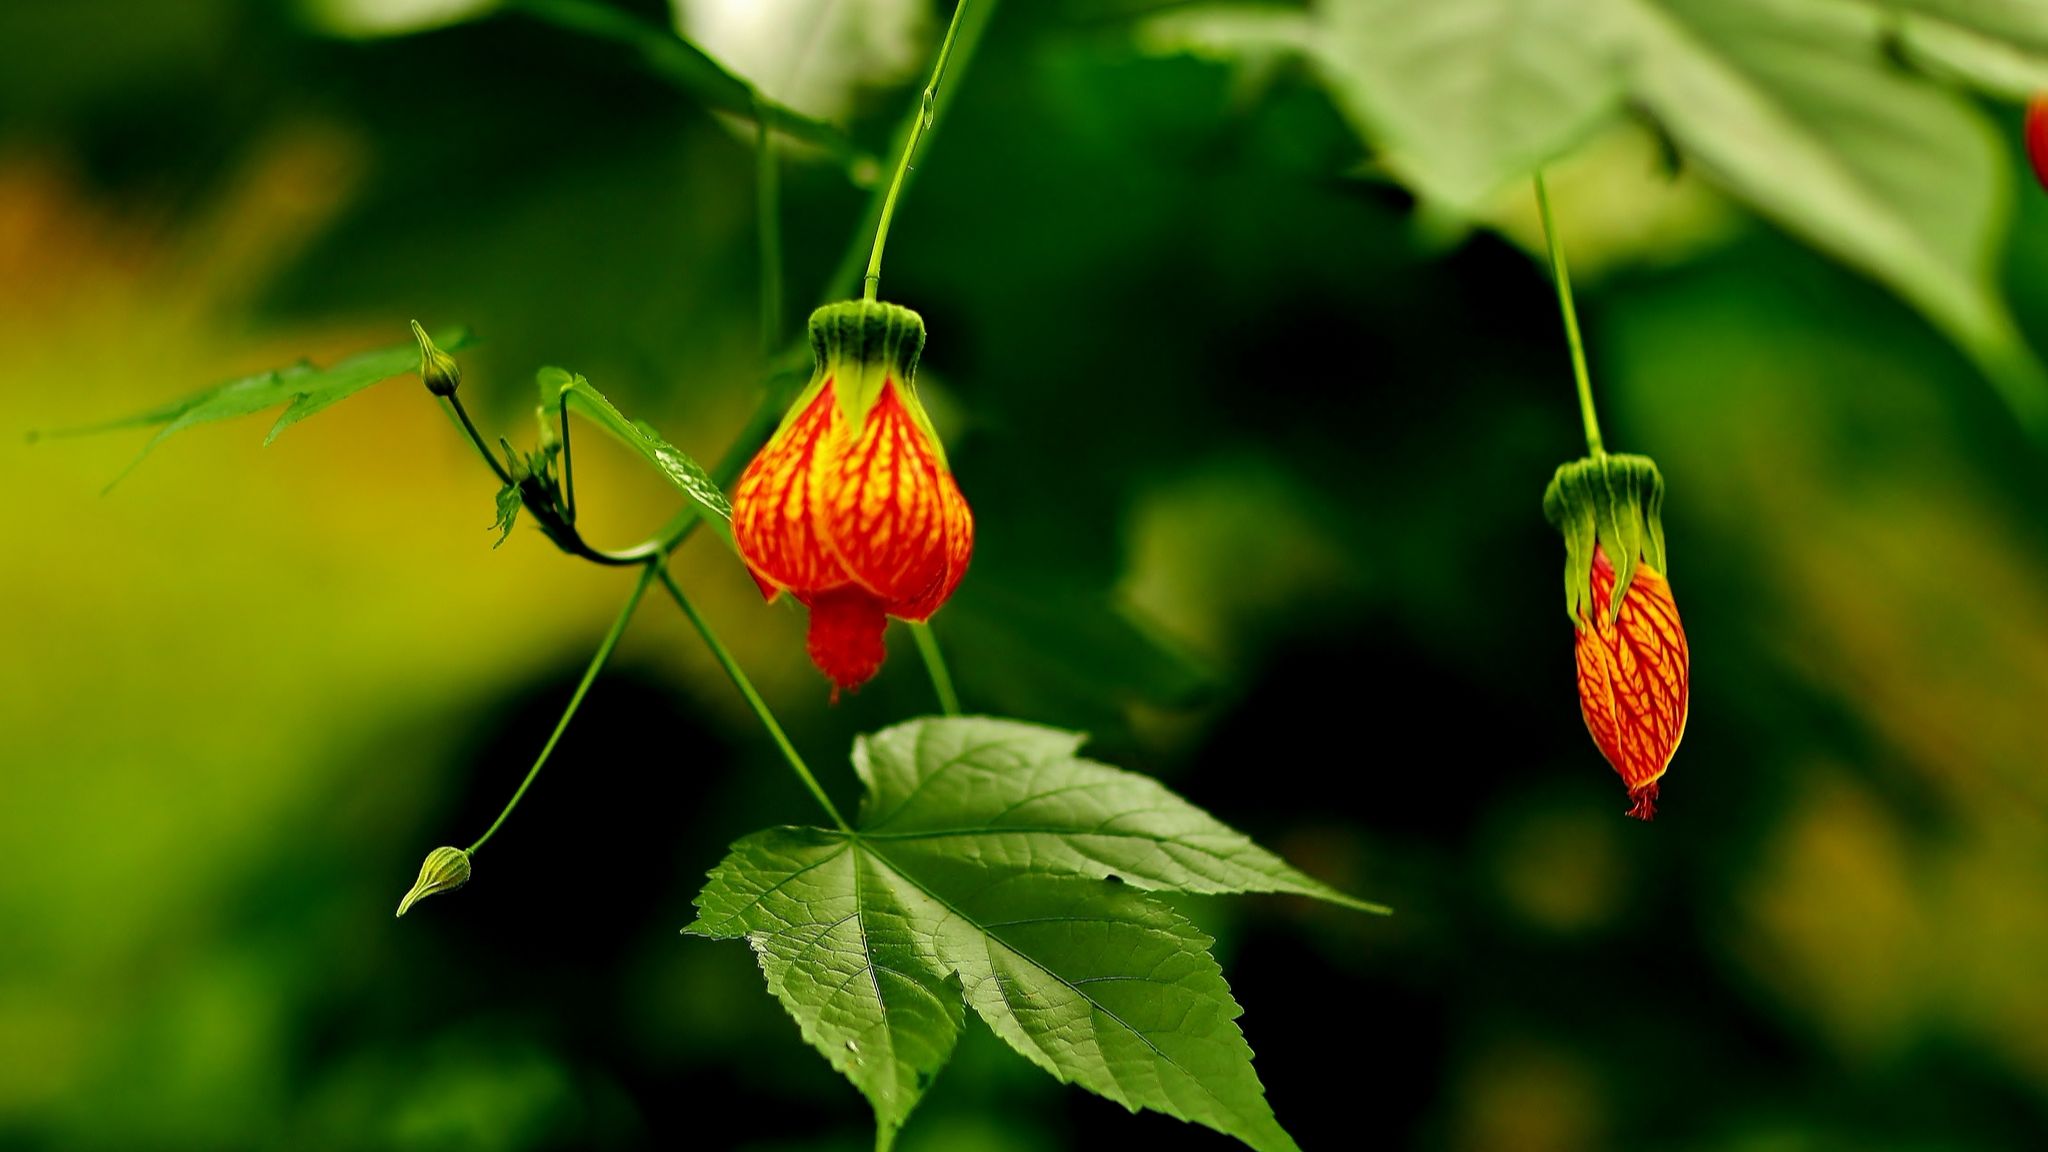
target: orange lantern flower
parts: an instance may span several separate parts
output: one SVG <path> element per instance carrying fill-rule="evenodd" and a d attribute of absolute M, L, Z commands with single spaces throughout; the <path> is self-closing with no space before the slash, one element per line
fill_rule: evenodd
<path fill-rule="evenodd" d="M 1601 454 L 1560 467 L 1544 497 L 1545 515 L 1564 533 L 1567 543 L 1566 600 L 1576 633 L 1577 678 L 1582 716 L 1597 746 L 1624 781 L 1633 802 L 1628 814 L 1647 821 L 1653 817 L 1661 780 L 1684 733 L 1689 702 L 1689 649 L 1667 578 L 1660 514 L 1664 484 L 1654 462 L 1645 457 Z"/>
<path fill-rule="evenodd" d="M 786 590 L 810 610 L 808 652 L 837 689 L 854 689 L 872 677 L 883 662 L 887 617 L 924 622 L 949 598 L 968 566 L 973 544 L 972 516 L 945 460 L 944 451 L 914 391 L 914 372 L 926 335 L 916 313 L 889 303 L 857 301 L 824 306 L 811 316 L 810 331 L 816 367 L 811 382 L 740 479 L 733 503 L 734 534 L 741 556 L 769 601 Z"/>

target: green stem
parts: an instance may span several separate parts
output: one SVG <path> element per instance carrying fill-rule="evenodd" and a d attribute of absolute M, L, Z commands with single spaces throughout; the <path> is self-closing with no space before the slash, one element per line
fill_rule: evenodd
<path fill-rule="evenodd" d="M 511 475 L 485 440 L 456 394 L 450 394 L 446 398 L 464 432 L 502 483 L 510 487 L 514 482 Z"/>
<path fill-rule="evenodd" d="M 675 582 L 664 566 L 654 566 L 665 587 L 705 642 L 728 676 L 744 697 L 793 770 L 839 829 L 850 832 L 851 828 L 802 759 L 767 705 L 730 652 L 717 637 L 707 622 Z"/>
<path fill-rule="evenodd" d="M 910 627 L 940 703 L 943 713 L 948 716 L 961 715 L 960 703 L 945 659 L 928 622 L 911 622 Z"/>
<path fill-rule="evenodd" d="M 918 144 L 932 121 L 937 91 L 961 21 L 961 17 L 968 7 L 968 0 L 958 0 L 929 81 L 922 93 L 918 115 L 900 156 L 896 172 L 883 204 L 864 280 L 863 300 L 874 301 L 878 298 L 880 272 L 885 244 L 897 201 Z"/>
<path fill-rule="evenodd" d="M 621 639 L 646 589 L 655 577 L 656 565 L 646 564 L 626 603 L 593 657 L 562 716 L 525 778 L 489 828 L 466 851 L 472 856 L 488 841 L 518 805 L 544 766 L 581 705 L 589 689 Z"/>
<path fill-rule="evenodd" d="M 969 67 L 995 9 L 996 0 L 986 0 L 960 21 L 949 67 L 956 75 L 955 83 L 940 90 L 933 106 L 928 109 L 921 98 L 895 133 L 898 151 L 911 139 L 912 135 L 927 128 L 927 111 L 931 117 L 931 127 L 942 116 L 959 89 L 958 74 Z M 862 255 L 867 246 L 865 240 L 880 229 L 884 207 L 896 185 L 885 187 L 877 184 L 864 211 L 860 227 L 851 236 L 821 295 L 823 303 L 846 299 L 854 290 L 862 271 Z M 915 173 L 903 183 L 907 187 Z"/>
<path fill-rule="evenodd" d="M 1599 457 L 1605 453 L 1590 384 L 1590 380 L 1567 267 L 1558 233 L 1554 223 L 1543 177 L 1539 171 L 1534 178 L 1535 193 L 1547 245 L 1550 264 L 1569 343 L 1585 434 L 1590 456 Z"/>
<path fill-rule="evenodd" d="M 561 442 L 563 479 L 567 520 L 573 525 L 576 519 L 576 505 L 571 448 L 571 434 L 568 404 L 568 394 L 565 390 L 559 397 L 558 425 Z"/>

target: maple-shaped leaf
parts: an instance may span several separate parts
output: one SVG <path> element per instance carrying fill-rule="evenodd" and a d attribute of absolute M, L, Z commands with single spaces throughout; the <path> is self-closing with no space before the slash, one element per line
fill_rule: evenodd
<path fill-rule="evenodd" d="M 913 720 L 859 741 L 853 762 L 867 791 L 853 829 L 770 828 L 738 842 L 699 895 L 691 935 L 746 939 L 755 950 L 770 990 L 796 1020 L 804 1037 L 869 1098 L 886 1145 L 949 1058 L 969 1007 L 1006 1043 L 1052 1075 L 1121 1103 L 1204 1124 L 1264 1151 L 1297 1147 L 1271 1113 L 1237 1020 L 1241 1013 L 1200 929 L 1150 892 L 1285 892 L 1380 912 L 1312 879 L 1147 777 L 1079 758 L 1080 734 L 987 717 Z"/>

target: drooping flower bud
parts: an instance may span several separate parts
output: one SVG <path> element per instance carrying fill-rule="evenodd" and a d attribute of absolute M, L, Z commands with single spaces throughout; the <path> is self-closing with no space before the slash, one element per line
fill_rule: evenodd
<path fill-rule="evenodd" d="M 914 390 L 914 373 L 926 335 L 919 315 L 891 303 L 853 301 L 821 307 L 809 320 L 815 364 L 813 379 L 739 481 L 732 506 L 735 541 L 751 573 L 770 601 L 786 590 L 810 610 L 808 654 L 838 689 L 853 689 L 873 676 L 883 660 L 887 617 L 925 621 L 948 599 L 968 566 L 973 544 L 972 516 L 946 462 L 944 451 Z"/>
<path fill-rule="evenodd" d="M 415 319 L 410 325 L 421 353 L 420 376 L 430 392 L 437 396 L 451 396 L 458 390 L 461 376 L 459 366 L 453 357 L 437 347 L 422 326 Z"/>
<path fill-rule="evenodd" d="M 2036 94 L 2028 103 L 2024 124 L 2024 142 L 2026 151 L 2037 179 L 2044 189 L 2048 189 L 2048 91 Z"/>
<path fill-rule="evenodd" d="M 416 882 L 403 898 L 395 915 L 400 918 L 415 904 L 426 897 L 459 888 L 468 881 L 471 875 L 470 853 L 453 847 L 440 847 L 432 851 L 423 863 Z"/>
<path fill-rule="evenodd" d="M 1659 784 L 1685 731 L 1689 692 L 1689 650 L 1667 579 L 1661 508 L 1665 486 L 1655 463 L 1645 456 L 1600 454 L 1559 467 L 1544 495 L 1545 517 L 1564 534 L 1567 548 L 1566 605 L 1576 632 L 1577 679 L 1583 718 L 1597 746 L 1626 784 L 1633 802 L 1628 814 L 1648 821 L 1654 814 Z"/>

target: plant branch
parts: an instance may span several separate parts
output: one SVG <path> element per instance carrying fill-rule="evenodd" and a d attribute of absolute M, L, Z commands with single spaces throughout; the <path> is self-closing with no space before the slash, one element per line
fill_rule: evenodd
<path fill-rule="evenodd" d="M 564 393 L 558 397 L 558 425 L 561 442 L 563 484 L 565 495 L 565 512 L 567 520 L 572 526 L 576 519 L 576 507 L 568 400 L 568 395 Z"/>

